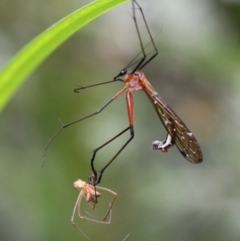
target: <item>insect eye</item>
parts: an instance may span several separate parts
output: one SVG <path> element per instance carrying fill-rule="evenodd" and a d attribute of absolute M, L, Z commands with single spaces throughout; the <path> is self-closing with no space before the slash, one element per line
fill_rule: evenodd
<path fill-rule="evenodd" d="M 126 75 L 127 71 L 126 69 L 122 69 L 119 74 L 119 76 L 123 76 Z"/>

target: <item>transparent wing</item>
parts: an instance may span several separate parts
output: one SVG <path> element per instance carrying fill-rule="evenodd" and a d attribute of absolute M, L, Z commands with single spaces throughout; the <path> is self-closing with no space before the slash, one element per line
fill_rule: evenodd
<path fill-rule="evenodd" d="M 202 151 L 196 139 L 192 133 L 187 127 L 184 123 L 170 107 L 164 103 L 159 95 L 151 88 L 146 91 L 148 97 L 152 103 L 160 119 L 168 133 L 172 137 L 173 143 L 171 144 L 175 144 L 184 157 L 189 161 L 193 163 L 201 163 L 203 159 Z"/>

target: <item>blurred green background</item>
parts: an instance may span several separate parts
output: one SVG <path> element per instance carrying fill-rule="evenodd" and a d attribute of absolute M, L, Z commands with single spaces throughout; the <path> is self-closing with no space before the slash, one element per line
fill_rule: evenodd
<path fill-rule="evenodd" d="M 223 0 L 197 1 L 140 0 L 160 54 L 144 70 L 147 77 L 165 101 L 177 112 L 197 138 L 203 151 L 204 161 L 199 165 L 194 165 L 186 161 L 174 146 L 167 154 L 150 149 L 152 141 L 165 138 L 166 133 L 145 94 L 141 92 L 134 93 L 135 109 L 135 138 L 107 170 L 100 185 L 109 188 L 118 193 L 118 198 L 114 207 L 111 225 L 103 225 L 81 220 L 77 222 L 92 241 L 112 240 L 120 241 L 131 231 L 130 240 L 240 240 L 240 150 L 239 146 L 240 88 L 239 84 L 240 72 L 240 2 Z M 91 151 L 128 126 L 125 99 L 124 95 L 111 104 L 108 108 L 98 115 L 66 129 L 56 138 L 49 148 L 45 165 L 41 169 L 42 155 L 47 141 L 61 126 L 59 119 L 66 123 L 94 112 L 105 103 L 122 87 L 122 82 L 85 90 L 78 94 L 72 91 L 77 85 L 84 86 L 110 80 L 140 51 L 139 43 L 131 16 L 131 4 L 130 1 L 109 12 L 87 25 L 55 51 L 28 79 L 16 94 L 1 115 L 0 136 L 0 241 L 59 240 L 85 240 L 69 223 L 78 193 L 73 187 L 73 182 L 79 178 L 86 180 L 90 170 Z M 0 0 L 0 65 L 2 66 L 10 60 L 12 56 L 37 35 L 63 17 L 91 1 L 21 0 Z M 105 164 L 125 141 L 129 137 L 129 132 L 101 151 L 97 157 L 96 164 L 99 168 Z M 144 27 L 140 21 L 144 44 L 149 41 L 145 33 Z M 111 197 L 101 197 L 98 209 Z"/>

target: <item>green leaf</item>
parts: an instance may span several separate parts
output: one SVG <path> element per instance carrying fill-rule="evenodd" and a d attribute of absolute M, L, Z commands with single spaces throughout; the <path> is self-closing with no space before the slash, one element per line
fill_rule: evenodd
<path fill-rule="evenodd" d="M 33 40 L 28 44 L 13 57 L 0 72 L 0 111 L 1 111 L 19 87 L 30 73 L 49 55 L 62 43 L 73 34 L 82 27 L 94 19 L 116 6 L 129 0 L 98 0 L 85 6 L 69 15 L 58 22 L 49 28 Z"/>

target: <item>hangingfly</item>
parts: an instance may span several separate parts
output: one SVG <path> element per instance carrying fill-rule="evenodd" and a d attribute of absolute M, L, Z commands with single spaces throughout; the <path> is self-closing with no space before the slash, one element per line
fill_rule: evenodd
<path fill-rule="evenodd" d="M 152 148 L 156 150 L 160 150 L 163 152 L 167 152 L 169 148 L 175 144 L 184 157 L 189 161 L 193 163 L 198 163 L 202 162 L 203 158 L 201 150 L 199 145 L 195 137 L 183 122 L 177 115 L 169 106 L 165 104 L 159 95 L 152 86 L 146 78 L 143 72 L 136 71 L 135 73 L 130 72 L 126 72 L 124 81 L 127 87 L 127 96 L 130 95 L 132 99 L 130 92 L 141 90 L 146 93 L 149 99 L 153 105 L 162 123 L 166 129 L 168 133 L 166 138 L 163 142 L 159 141 L 154 141 L 152 144 Z M 134 119 L 131 116 L 132 110 L 128 111 L 130 119 Z M 131 106 L 134 104 L 130 102 Z"/>
<path fill-rule="evenodd" d="M 91 160 L 91 164 L 92 174 L 90 174 L 89 183 L 96 186 L 101 180 L 103 174 L 106 169 L 116 158 L 134 137 L 134 127 L 133 118 L 134 114 L 133 107 L 133 97 L 132 92 L 137 91 L 144 91 L 154 107 L 162 123 L 167 131 L 167 138 L 163 141 L 154 141 L 151 148 L 160 150 L 166 153 L 171 146 L 176 145 L 179 150 L 187 160 L 193 163 L 200 163 L 203 159 L 202 153 L 199 145 L 195 137 L 183 122 L 169 106 L 165 104 L 159 95 L 149 82 L 141 70 L 145 66 L 157 56 L 158 52 L 148 26 L 144 15 L 142 9 L 136 0 L 132 0 L 132 5 L 133 17 L 143 57 L 138 61 L 136 61 L 136 57 L 110 81 L 100 83 L 88 86 L 76 88 L 74 91 L 78 93 L 81 90 L 88 88 L 119 81 L 124 82 L 124 87 L 120 90 L 106 103 L 99 109 L 93 113 L 89 115 L 69 123 L 65 124 L 51 137 L 46 146 L 43 157 L 43 163 L 45 159 L 47 149 L 52 141 L 64 128 L 91 117 L 99 113 L 109 105 L 114 100 L 122 94 L 126 92 L 126 102 L 128 114 L 129 126 L 105 143 L 93 150 L 93 154 Z M 98 151 L 123 134 L 128 131 L 130 131 L 130 138 L 125 143 L 107 163 L 104 167 L 97 171 L 95 168 L 94 163 L 95 158 Z M 141 37 L 136 16 L 136 9 L 139 10 L 152 44 L 154 51 L 151 56 L 147 56 Z M 136 66 L 131 70 L 127 70 L 134 65 Z"/>

